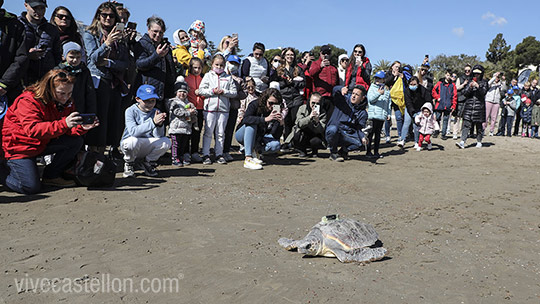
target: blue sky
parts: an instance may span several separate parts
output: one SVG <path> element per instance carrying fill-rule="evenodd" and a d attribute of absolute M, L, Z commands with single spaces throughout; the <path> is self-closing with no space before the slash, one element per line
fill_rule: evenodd
<path fill-rule="evenodd" d="M 497 33 L 503 33 L 505 39 L 513 48 L 525 37 L 532 35 L 540 38 L 540 28 L 537 21 L 540 10 L 540 1 L 534 0 L 512 2 L 495 0 L 489 1 L 463 0 L 445 1 L 400 1 L 396 0 L 378 1 L 330 1 L 316 0 L 312 1 L 298 0 L 280 1 L 208 1 L 123 0 L 124 5 L 133 13 L 130 21 L 137 22 L 139 32 L 146 32 L 146 18 L 154 14 L 163 18 L 168 28 L 166 34 L 172 42 L 172 34 L 177 28 L 187 29 L 193 20 L 199 19 L 205 21 L 207 38 L 217 43 L 225 34 L 238 33 L 241 47 L 246 55 L 255 41 L 263 42 L 268 49 L 292 46 L 302 51 L 311 49 L 315 45 L 331 43 L 350 52 L 356 43 L 365 44 L 368 56 L 374 63 L 383 58 L 390 61 L 398 60 L 412 64 L 421 62 L 426 53 L 433 59 L 437 54 L 454 55 L 458 54 L 479 55 L 484 61 L 487 48 Z M 48 0 L 47 19 L 57 5 L 67 6 L 78 20 L 89 24 L 97 7 L 103 1 L 87 0 Z M 19 15 L 24 9 L 23 0 L 5 0 L 4 8 Z"/>

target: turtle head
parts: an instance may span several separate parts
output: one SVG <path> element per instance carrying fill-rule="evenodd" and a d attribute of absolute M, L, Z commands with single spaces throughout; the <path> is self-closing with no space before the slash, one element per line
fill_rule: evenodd
<path fill-rule="evenodd" d="M 317 238 L 312 238 L 302 243 L 298 248 L 298 252 L 304 254 L 312 256 L 314 256 L 318 255 L 322 248 L 321 241 Z"/>

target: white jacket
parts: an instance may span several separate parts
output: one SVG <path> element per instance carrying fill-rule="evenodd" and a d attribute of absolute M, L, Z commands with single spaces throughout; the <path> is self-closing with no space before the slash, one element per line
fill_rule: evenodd
<path fill-rule="evenodd" d="M 237 94 L 236 86 L 231 76 L 224 72 L 218 75 L 213 71 L 209 71 L 203 78 L 199 87 L 199 95 L 206 97 L 204 101 L 203 111 L 212 112 L 229 112 L 230 106 L 229 98 L 234 98 Z M 218 87 L 225 91 L 220 95 L 215 95 L 212 91 Z"/>

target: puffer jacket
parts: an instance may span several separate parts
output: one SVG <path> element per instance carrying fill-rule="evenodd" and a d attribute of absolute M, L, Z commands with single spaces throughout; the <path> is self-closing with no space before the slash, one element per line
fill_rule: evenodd
<path fill-rule="evenodd" d="M 21 80 L 27 68 L 28 60 L 28 55 L 25 40 L 26 34 L 23 24 L 19 21 L 15 15 L 11 14 L 0 8 L 0 87 L 8 91 L 8 101 L 13 101 L 16 97 L 15 95 L 22 90 Z"/>
<path fill-rule="evenodd" d="M 531 124 L 534 125 L 540 125 L 540 102 L 536 102 L 532 109 L 532 115 Z"/>
<path fill-rule="evenodd" d="M 431 103 L 432 99 L 432 92 L 427 89 L 421 85 L 418 85 L 417 89 L 414 92 L 407 87 L 404 91 L 405 97 L 405 101 L 406 109 L 410 116 L 413 117 L 415 113 L 420 112 L 423 105 L 427 102 Z"/>
<path fill-rule="evenodd" d="M 49 71 L 62 62 L 62 46 L 60 40 L 60 35 L 56 27 L 43 18 L 41 23 L 36 26 L 32 25 L 26 18 L 26 12 L 23 12 L 19 17 L 19 21 L 25 26 L 25 41 L 27 50 L 36 47 L 46 45 L 46 50 L 42 58 L 37 60 L 29 60 L 28 70 L 26 71 L 25 84 L 30 85 L 37 81 Z"/>
<path fill-rule="evenodd" d="M 419 132 L 424 135 L 429 135 L 433 134 L 433 132 L 440 129 L 437 121 L 434 115 L 433 114 L 433 107 L 431 103 L 427 102 L 422 106 L 421 110 L 428 109 L 431 113 L 429 117 L 426 117 L 421 113 L 415 117 L 415 122 L 419 127 Z"/>
<path fill-rule="evenodd" d="M 482 123 L 486 121 L 486 116 L 485 95 L 488 89 L 488 82 L 481 77 L 477 82 L 479 86 L 478 88 L 474 88 L 471 86 L 472 82 L 468 83 L 463 92 L 465 99 L 463 114 L 463 119 L 468 121 L 475 122 L 482 122 Z M 484 68 L 479 65 L 475 65 L 472 70 L 479 69 L 483 72 Z"/>
<path fill-rule="evenodd" d="M 390 91 L 386 88 L 384 89 L 384 93 L 382 94 L 379 93 L 379 84 L 372 84 L 369 88 L 367 95 L 368 103 L 369 103 L 368 110 L 368 119 L 387 120 L 388 115 L 391 113 L 391 104 Z"/>
<path fill-rule="evenodd" d="M 303 91 L 305 84 L 305 75 L 303 70 L 298 66 L 298 77 L 303 79 L 299 81 L 293 79 L 295 78 L 294 73 L 295 67 L 290 67 L 289 69 L 283 68 L 284 75 L 278 78 L 280 86 L 280 91 L 283 98 L 288 108 L 296 106 L 300 106 L 303 102 L 303 97 L 301 93 L 299 93 Z"/>
<path fill-rule="evenodd" d="M 170 98 L 174 97 L 174 84 L 177 76 L 172 56 L 172 49 L 163 57 L 160 57 L 156 51 L 156 47 L 154 43 L 151 39 L 148 34 L 144 34 L 144 36 L 135 44 L 134 53 L 136 60 L 136 65 L 138 72 L 134 88 L 138 88 L 141 84 L 150 84 L 156 88 L 156 93 L 162 98 Z"/>
<path fill-rule="evenodd" d="M 355 64 L 354 66 L 351 64 L 347 66 L 345 81 L 345 85 L 352 91 L 356 85 L 361 85 L 368 89 L 370 85 L 370 79 L 372 68 L 369 58 L 365 57 L 363 60 L 361 65 L 359 66 Z"/>
<path fill-rule="evenodd" d="M 532 120 L 532 104 L 526 105 L 528 104 L 523 104 L 523 106 L 521 108 L 521 116 L 523 123 L 525 123 L 530 124 Z"/>
<path fill-rule="evenodd" d="M 199 95 L 206 97 L 204 101 L 203 111 L 212 112 L 229 112 L 230 108 L 230 103 L 229 98 L 233 98 L 237 96 L 237 91 L 236 86 L 231 76 L 223 72 L 219 75 L 213 71 L 209 71 L 203 78 L 199 87 Z M 215 95 L 212 91 L 216 88 L 221 88 L 224 92 L 220 95 Z"/>
<path fill-rule="evenodd" d="M 187 106 L 195 108 L 195 106 L 191 103 L 186 100 L 182 100 L 176 97 L 168 99 L 166 103 L 169 114 L 170 121 L 169 126 L 169 134 L 183 134 L 190 135 L 192 132 L 192 126 L 196 123 L 197 115 L 197 111 L 192 114 L 186 109 L 186 105 Z"/>

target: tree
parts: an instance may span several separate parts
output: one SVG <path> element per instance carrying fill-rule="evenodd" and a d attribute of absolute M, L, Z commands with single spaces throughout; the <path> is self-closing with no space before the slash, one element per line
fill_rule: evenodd
<path fill-rule="evenodd" d="M 335 46 L 332 44 L 328 44 L 328 45 L 331 49 L 331 54 L 330 61 L 333 66 L 337 66 L 338 62 L 338 59 L 339 55 L 343 54 L 347 54 L 347 52 L 345 49 L 339 48 Z M 319 58 L 320 50 L 322 46 L 316 46 L 312 48 L 311 53 L 312 51 L 316 58 L 316 61 Z"/>
<path fill-rule="evenodd" d="M 518 68 L 523 66 L 534 65 L 536 66 L 540 64 L 540 41 L 536 40 L 535 36 L 529 36 L 524 38 L 522 42 L 516 45 L 515 52 L 515 63 Z"/>
<path fill-rule="evenodd" d="M 383 59 L 380 59 L 373 67 L 372 75 L 373 74 L 374 74 L 381 70 L 386 72 L 386 71 L 390 70 L 391 66 L 391 62 L 387 60 Z"/>
<path fill-rule="evenodd" d="M 487 61 L 491 62 L 495 64 L 496 64 L 503 60 L 508 54 L 508 53 L 512 46 L 508 45 L 507 45 L 502 33 L 498 33 L 491 43 L 490 44 L 488 49 L 486 53 L 486 57 Z"/>
<path fill-rule="evenodd" d="M 448 56 L 443 54 L 440 54 L 430 61 L 432 73 L 434 74 L 434 80 L 442 78 L 447 70 L 461 74 L 466 64 L 470 64 L 472 67 L 476 64 L 483 64 L 478 56 L 472 56 L 464 54 Z"/>
<path fill-rule="evenodd" d="M 213 57 L 217 52 L 217 49 L 214 42 L 211 40 L 209 40 L 208 43 L 207 47 Z"/>
<path fill-rule="evenodd" d="M 271 59 L 276 55 L 281 55 L 282 50 L 281 48 L 278 48 L 274 49 L 269 49 L 265 50 L 264 56 L 268 61 L 271 65 L 272 64 Z"/>

